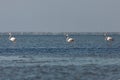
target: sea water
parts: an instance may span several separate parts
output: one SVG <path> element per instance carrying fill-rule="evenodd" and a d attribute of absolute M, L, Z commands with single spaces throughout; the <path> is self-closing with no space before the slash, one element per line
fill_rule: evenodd
<path fill-rule="evenodd" d="M 69 36 L 75 39 L 76 40 L 72 43 L 67 43 L 64 34 L 41 34 L 43 35 L 35 34 L 18 34 L 14 35 L 17 39 L 16 43 L 12 43 L 12 42 L 8 40 L 8 35 L 4 34 L 0 37 L 0 80 L 120 80 L 120 35 L 118 34 L 111 34 L 111 35 L 114 39 L 115 40 L 111 42 L 107 42 L 102 34 L 100 35 L 93 33 L 95 34 L 70 34 Z"/>

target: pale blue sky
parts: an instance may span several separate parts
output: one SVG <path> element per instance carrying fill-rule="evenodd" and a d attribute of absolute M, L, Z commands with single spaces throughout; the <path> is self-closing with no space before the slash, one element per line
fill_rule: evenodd
<path fill-rule="evenodd" d="M 0 0 L 0 32 L 106 32 L 104 31 L 111 32 L 119 32 L 120 30 L 120 0 Z"/>

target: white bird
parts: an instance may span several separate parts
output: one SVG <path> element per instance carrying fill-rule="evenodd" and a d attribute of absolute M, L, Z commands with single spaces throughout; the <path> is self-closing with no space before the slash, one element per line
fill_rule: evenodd
<path fill-rule="evenodd" d="M 9 40 L 15 43 L 16 43 L 16 38 L 12 36 L 12 33 L 9 33 Z"/>
<path fill-rule="evenodd" d="M 74 42 L 74 39 L 68 36 L 68 33 L 66 36 L 66 41 L 69 43 Z"/>
<path fill-rule="evenodd" d="M 105 33 L 104 36 L 105 36 L 105 40 L 108 41 L 113 41 L 113 39 L 110 35 L 109 37 L 107 33 Z"/>

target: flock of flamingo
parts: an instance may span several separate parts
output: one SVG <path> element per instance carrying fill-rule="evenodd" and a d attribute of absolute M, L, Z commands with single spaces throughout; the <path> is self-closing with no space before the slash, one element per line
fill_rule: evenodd
<path fill-rule="evenodd" d="M 105 40 L 108 41 L 113 41 L 114 39 L 110 36 L 108 36 L 108 33 L 104 33 Z M 67 35 L 66 33 L 66 42 L 70 43 L 75 41 L 73 38 L 69 37 L 68 33 Z M 9 33 L 9 40 L 13 42 L 14 43 L 16 43 L 16 39 L 13 35 L 12 37 L 12 33 Z"/>
<path fill-rule="evenodd" d="M 108 36 L 108 33 L 104 33 L 105 40 L 108 41 L 113 41 L 114 39 L 110 36 Z M 74 42 L 74 39 L 68 36 L 68 33 L 66 36 L 66 41 L 69 43 Z"/>

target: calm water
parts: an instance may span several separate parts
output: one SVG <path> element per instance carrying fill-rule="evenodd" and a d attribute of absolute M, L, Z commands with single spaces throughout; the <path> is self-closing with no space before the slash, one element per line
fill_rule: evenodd
<path fill-rule="evenodd" d="M 65 36 L 63 35 L 15 35 L 16 39 L 17 37 L 17 41 L 15 44 L 9 41 L 8 39 L 8 35 L 3 35 L 0 39 L 0 80 L 120 80 L 120 35 L 113 35 L 111 36 L 115 39 L 114 41 L 110 43 L 105 41 L 103 35 L 81 35 L 76 34 L 72 35 L 69 35 L 75 39 L 75 42 L 71 43 L 66 43 Z"/>

